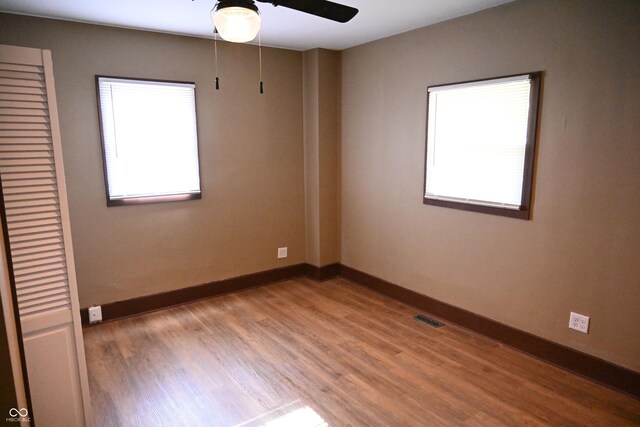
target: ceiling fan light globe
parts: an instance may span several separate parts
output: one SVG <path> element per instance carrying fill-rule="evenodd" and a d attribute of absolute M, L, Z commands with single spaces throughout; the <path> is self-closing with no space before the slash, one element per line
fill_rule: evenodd
<path fill-rule="evenodd" d="M 215 27 L 222 38 L 227 41 L 241 43 L 248 42 L 255 39 L 260 29 L 261 23 L 261 18 L 259 13 L 253 10 L 242 7 L 234 6 L 215 9 L 212 12 L 212 19 Z"/>

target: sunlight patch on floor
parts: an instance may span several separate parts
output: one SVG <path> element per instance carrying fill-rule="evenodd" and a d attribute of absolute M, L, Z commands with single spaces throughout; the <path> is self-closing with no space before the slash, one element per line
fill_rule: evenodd
<path fill-rule="evenodd" d="M 271 410 L 251 419 L 236 425 L 233 427 L 247 427 L 251 426 L 272 427 L 329 427 L 329 424 L 315 411 L 310 407 L 302 404 L 299 399 Z"/>
<path fill-rule="evenodd" d="M 305 406 L 266 423 L 264 427 L 327 427 L 328 423 L 318 414 L 313 409 L 308 406 Z"/>

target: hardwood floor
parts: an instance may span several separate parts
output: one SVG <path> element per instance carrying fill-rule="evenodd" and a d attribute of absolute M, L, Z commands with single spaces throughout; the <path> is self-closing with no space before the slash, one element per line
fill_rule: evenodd
<path fill-rule="evenodd" d="M 321 283 L 301 278 L 206 300 L 166 310 L 85 328 L 84 334 L 95 426 L 324 426 L 484 426 L 521 425 L 640 426 L 640 402 L 532 358 L 493 341 L 450 325 L 436 329 L 413 320 L 416 309 L 338 278 Z"/>

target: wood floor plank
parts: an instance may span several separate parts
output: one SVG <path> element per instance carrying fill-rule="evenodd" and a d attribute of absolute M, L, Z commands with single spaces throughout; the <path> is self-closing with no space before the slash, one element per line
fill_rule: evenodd
<path fill-rule="evenodd" d="M 640 401 L 571 374 L 488 339 L 452 325 L 434 329 L 413 319 L 416 309 L 340 278 L 318 283 L 305 277 L 86 328 L 84 333 L 95 426 L 228 426 L 247 427 L 269 425 L 330 426 L 627 426 L 640 425 Z"/>

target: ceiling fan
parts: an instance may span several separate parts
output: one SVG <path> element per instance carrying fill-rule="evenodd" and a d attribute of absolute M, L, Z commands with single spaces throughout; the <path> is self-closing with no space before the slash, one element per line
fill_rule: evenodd
<path fill-rule="evenodd" d="M 216 30 L 224 40 L 241 43 L 253 40 L 259 32 L 261 21 L 259 10 L 254 0 L 219 0 L 211 12 L 211 16 Z M 256 0 L 256 1 L 292 9 L 327 19 L 342 23 L 348 22 L 358 13 L 358 9 L 326 0 Z"/>

